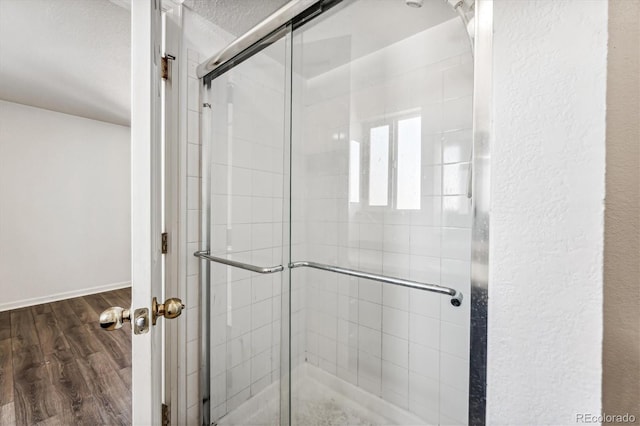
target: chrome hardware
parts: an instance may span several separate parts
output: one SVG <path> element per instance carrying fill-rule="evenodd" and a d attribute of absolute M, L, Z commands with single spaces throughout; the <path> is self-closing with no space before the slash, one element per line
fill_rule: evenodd
<path fill-rule="evenodd" d="M 125 321 L 130 321 L 130 310 L 120 307 L 110 307 L 101 313 L 99 319 L 101 328 L 105 329 L 109 331 L 120 329 Z"/>
<path fill-rule="evenodd" d="M 161 60 L 161 78 L 164 80 L 169 80 L 171 76 L 169 61 L 170 60 L 176 60 L 175 56 L 167 54 L 167 55 L 162 57 Z"/>
<path fill-rule="evenodd" d="M 266 36 L 273 37 L 274 32 L 283 26 L 319 1 L 320 0 L 293 0 L 288 2 L 250 30 L 239 37 L 215 55 L 209 58 L 197 67 L 196 71 L 198 78 L 201 78 L 229 62 L 249 47 L 257 44 L 262 41 L 264 45 Z"/>
<path fill-rule="evenodd" d="M 370 273 L 336 266 L 307 261 L 299 261 L 288 264 L 290 269 L 301 267 L 308 267 L 332 272 L 376 281 L 415 289 L 433 292 L 451 296 L 451 304 L 457 307 L 461 305 L 462 299 L 462 294 L 455 289 L 428 283 L 424 283 Z"/>
<path fill-rule="evenodd" d="M 134 334 L 143 334 L 149 331 L 149 312 L 148 308 L 139 308 L 134 311 L 134 317 L 133 324 Z"/>
<path fill-rule="evenodd" d="M 281 265 L 266 267 L 262 267 L 249 264 L 245 263 L 226 259 L 209 255 L 209 250 L 201 250 L 203 251 L 198 251 L 193 254 L 196 257 L 203 259 L 208 260 L 212 262 L 219 263 L 238 268 L 247 270 L 258 273 L 266 274 L 284 271 L 284 267 Z"/>
<path fill-rule="evenodd" d="M 168 234 L 169 233 L 165 232 L 161 234 L 161 253 L 163 254 L 167 254 L 168 252 Z"/>
<path fill-rule="evenodd" d="M 371 280 L 427 291 L 438 293 L 451 296 L 451 304 L 456 307 L 460 306 L 463 298 L 462 293 L 452 288 L 437 285 L 428 283 L 424 283 L 359 271 L 351 269 L 307 261 L 299 261 L 288 264 L 289 269 L 301 267 L 308 267 Z M 209 255 L 209 250 L 202 250 L 194 253 L 195 257 L 226 265 L 264 274 L 283 271 L 284 267 L 280 265 L 268 267 L 261 267 Z"/>
<path fill-rule="evenodd" d="M 157 318 L 160 316 L 163 316 L 167 319 L 172 319 L 180 316 L 182 311 L 185 307 L 181 300 L 177 298 L 171 298 L 166 300 L 164 304 L 159 304 L 155 296 L 152 301 L 152 325 L 156 325 Z"/>
<path fill-rule="evenodd" d="M 128 321 L 132 322 L 134 334 L 146 334 L 149 330 L 149 308 L 139 308 L 134 311 L 134 316 L 132 321 L 130 310 L 119 307 L 111 307 L 100 314 L 100 324 L 101 328 L 111 331 L 112 330 L 120 329 L 123 325 L 123 323 Z M 169 299 L 163 304 L 158 304 L 157 299 L 154 297 L 152 301 L 152 324 L 155 325 L 158 316 L 163 316 L 168 319 L 178 318 L 185 306 L 180 299 L 174 298 Z"/>

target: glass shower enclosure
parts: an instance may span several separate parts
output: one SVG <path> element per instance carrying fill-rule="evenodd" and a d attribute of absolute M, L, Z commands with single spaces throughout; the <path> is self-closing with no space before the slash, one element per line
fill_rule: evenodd
<path fill-rule="evenodd" d="M 199 255 L 204 260 L 203 305 L 206 311 L 203 327 L 204 412 L 205 424 L 230 425 L 368 425 L 467 424 L 468 418 L 470 348 L 471 194 L 473 61 L 471 43 L 466 24 L 473 11 L 465 2 L 456 9 L 444 0 L 428 0 L 417 9 L 401 1 L 379 0 L 312 1 L 302 14 L 288 18 L 280 27 L 202 78 L 203 196 L 208 239 Z"/>

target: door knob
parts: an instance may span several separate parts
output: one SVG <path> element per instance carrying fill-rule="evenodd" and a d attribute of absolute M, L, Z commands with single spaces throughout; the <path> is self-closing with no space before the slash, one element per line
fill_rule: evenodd
<path fill-rule="evenodd" d="M 158 317 L 163 316 L 168 319 L 172 319 L 177 317 L 181 315 L 181 313 L 185 306 L 179 298 L 170 298 L 166 300 L 164 304 L 159 304 L 155 296 L 152 301 L 152 324 L 155 325 Z"/>
<path fill-rule="evenodd" d="M 120 307 L 110 307 L 101 313 L 99 319 L 101 328 L 111 331 L 113 330 L 120 329 L 125 321 L 130 321 L 130 310 Z"/>
<path fill-rule="evenodd" d="M 131 317 L 131 312 L 129 309 L 118 307 L 111 307 L 102 312 L 99 319 L 101 328 L 111 331 L 121 328 L 124 322 L 128 321 L 132 323 L 134 334 L 143 334 L 147 332 L 149 328 L 148 321 L 148 308 L 142 308 L 136 309 L 133 313 L 133 321 Z"/>

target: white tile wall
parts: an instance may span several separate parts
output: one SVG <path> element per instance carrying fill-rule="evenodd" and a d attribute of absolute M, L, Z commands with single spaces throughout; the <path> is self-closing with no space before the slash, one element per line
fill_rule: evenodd
<path fill-rule="evenodd" d="M 209 92 L 212 108 L 211 158 L 203 159 L 212 163 L 211 250 L 213 254 L 257 265 L 272 265 L 283 264 L 283 206 L 284 176 L 283 168 L 284 140 L 284 65 L 274 61 L 273 55 L 284 49 L 284 39 L 214 80 Z M 212 297 L 212 407 L 214 415 L 211 420 L 215 421 L 264 389 L 280 377 L 280 322 L 282 274 L 262 275 L 238 269 L 211 264 Z"/>
<path fill-rule="evenodd" d="M 199 56 L 197 52 L 191 49 L 187 49 L 188 74 L 187 93 L 187 139 L 186 148 L 187 166 L 186 173 L 187 187 L 186 200 L 187 210 L 186 214 L 187 230 L 187 271 L 185 304 L 187 308 L 183 315 L 187 324 L 186 368 L 187 379 L 186 386 L 187 418 L 188 424 L 198 424 L 200 420 L 200 385 L 199 381 L 200 351 L 200 296 L 199 269 L 198 260 L 189 254 L 200 249 L 200 217 L 201 213 L 200 198 L 200 187 L 201 181 L 199 128 L 200 124 L 199 101 L 200 97 L 198 82 L 195 73 L 195 68 L 199 62 Z"/>
<path fill-rule="evenodd" d="M 466 197 L 472 143 L 471 128 L 472 60 L 456 21 L 450 21 L 338 68 L 294 86 L 293 151 L 302 154 L 303 167 L 294 170 L 293 199 L 304 204 L 293 216 L 292 235 L 304 244 L 292 247 L 292 257 L 326 263 L 415 280 L 455 287 L 468 296 L 470 285 L 470 200 Z M 464 302 L 461 308 L 450 306 L 449 297 L 310 270 L 293 272 L 293 282 L 302 281 L 304 297 L 297 315 L 306 315 L 306 333 L 293 336 L 305 350 L 305 360 L 419 416 L 429 423 L 466 422 L 469 338 L 469 304 Z M 388 122 L 407 111 L 418 111 L 422 118 L 421 210 L 398 210 L 392 207 L 370 207 L 366 203 L 368 163 L 361 162 L 361 191 L 359 204 L 348 202 L 349 140 L 358 140 L 363 151 L 368 122 Z M 421 51 L 438 52 L 430 57 L 413 54 L 411 48 L 421 45 Z"/>

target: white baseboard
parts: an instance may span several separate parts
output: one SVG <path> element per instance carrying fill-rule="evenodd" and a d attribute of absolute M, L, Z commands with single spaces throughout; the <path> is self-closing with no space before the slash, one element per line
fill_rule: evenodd
<path fill-rule="evenodd" d="M 115 283 L 77 290 L 39 297 L 8 302 L 0 303 L 0 312 L 10 310 L 47 303 L 98 293 L 129 287 L 131 286 L 131 281 Z"/>

